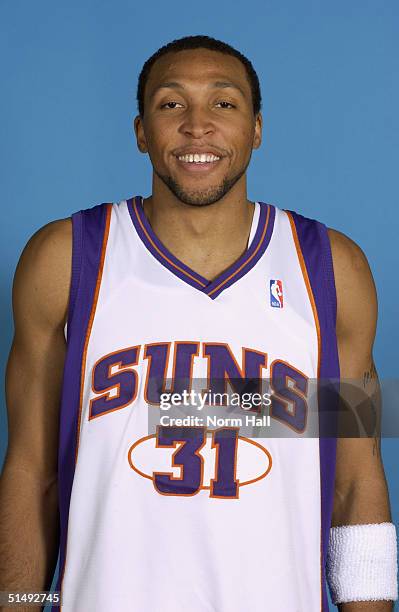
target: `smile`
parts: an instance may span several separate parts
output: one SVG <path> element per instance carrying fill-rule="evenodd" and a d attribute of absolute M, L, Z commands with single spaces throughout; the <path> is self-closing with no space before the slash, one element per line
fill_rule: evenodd
<path fill-rule="evenodd" d="M 212 163 L 221 159 L 217 156 L 211 153 L 203 153 L 199 154 L 197 153 L 191 154 L 182 155 L 177 157 L 179 161 L 182 161 L 188 163 Z"/>
<path fill-rule="evenodd" d="M 202 173 L 212 171 L 216 168 L 223 158 L 211 153 L 186 153 L 188 154 L 175 156 L 180 168 L 189 173 Z"/>

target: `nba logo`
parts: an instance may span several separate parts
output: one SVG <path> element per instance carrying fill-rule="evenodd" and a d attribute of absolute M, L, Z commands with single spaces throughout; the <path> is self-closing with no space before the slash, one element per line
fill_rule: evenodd
<path fill-rule="evenodd" d="M 283 295 L 282 280 L 270 280 L 270 306 L 277 308 L 283 308 Z"/>

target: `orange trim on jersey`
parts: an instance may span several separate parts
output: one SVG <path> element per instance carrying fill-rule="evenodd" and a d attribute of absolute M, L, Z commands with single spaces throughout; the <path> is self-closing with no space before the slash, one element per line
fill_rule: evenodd
<path fill-rule="evenodd" d="M 228 499 L 239 499 L 239 490 L 240 482 L 237 478 L 237 463 L 238 449 L 239 427 L 224 427 L 216 430 L 212 430 L 212 437 L 211 448 L 215 450 L 215 463 L 214 478 L 211 478 L 209 487 L 202 487 L 209 489 L 210 493 L 208 497 L 213 498 L 226 499 L 226 496 L 217 495 L 213 493 L 214 487 L 214 483 L 218 482 L 219 470 L 220 465 L 219 462 L 219 458 L 220 442 L 215 442 L 215 436 L 219 431 L 223 431 L 227 429 L 236 432 L 235 441 L 234 457 L 233 474 L 233 480 L 236 487 L 236 494 L 234 497 L 229 495 Z"/>
<path fill-rule="evenodd" d="M 169 364 L 170 349 L 172 342 L 158 342 L 148 343 L 144 345 L 144 351 L 143 360 L 146 359 L 147 361 L 147 368 L 143 394 L 144 400 L 147 404 L 158 407 L 160 404 L 159 402 L 155 403 L 150 401 L 148 398 L 148 393 L 149 378 L 152 367 L 152 360 L 153 356 L 151 354 L 147 355 L 147 348 L 152 346 L 167 347 L 167 351 L 162 375 L 163 381 L 161 393 L 169 392 L 169 390 L 166 390 L 167 373 Z"/>
<path fill-rule="evenodd" d="M 174 341 L 174 351 L 172 371 L 172 380 L 173 390 L 175 389 L 176 371 L 177 361 L 177 357 L 180 345 L 185 345 L 192 344 L 196 345 L 196 352 L 191 354 L 190 361 L 189 384 L 189 389 L 186 389 L 187 392 L 190 393 L 192 389 L 193 378 L 194 358 L 199 356 L 199 352 L 200 342 L 196 341 Z"/>
<path fill-rule="evenodd" d="M 230 276 L 225 279 L 209 292 L 208 295 L 211 295 L 226 283 L 232 278 L 237 275 L 240 271 L 244 267 L 250 262 L 257 253 L 259 249 L 263 243 L 265 237 L 269 222 L 270 214 L 270 207 L 268 204 L 267 210 L 267 214 L 263 231 L 256 248 L 249 258 L 245 260 L 239 268 L 233 272 Z"/>
<path fill-rule="evenodd" d="M 81 369 L 80 392 L 79 405 L 78 420 L 76 436 L 75 467 L 77 462 L 78 454 L 78 449 L 80 438 L 80 430 L 82 406 L 84 385 L 84 378 L 88 345 L 95 314 L 102 277 L 105 258 L 106 249 L 109 233 L 112 208 L 112 203 L 106 203 L 106 216 L 100 262 L 98 270 L 96 285 L 95 290 L 88 326 L 87 328 L 82 358 Z M 65 558 L 60 585 L 60 611 L 62 608 L 62 590 L 63 582 L 67 560 L 67 539 L 66 537 L 65 554 Z"/>
<path fill-rule="evenodd" d="M 240 367 L 228 343 L 222 342 L 204 342 L 202 348 L 202 357 L 207 359 L 207 387 L 201 390 L 201 395 L 208 395 L 210 388 L 210 378 L 211 356 L 205 353 L 207 347 L 221 346 L 227 349 L 228 353 L 241 376 L 242 379 L 245 379 L 246 367 L 246 358 L 249 353 L 253 353 L 261 355 L 264 357 L 264 364 L 259 364 L 258 380 L 259 394 L 261 394 L 262 386 L 261 378 L 262 380 L 261 371 L 263 369 L 267 369 L 268 354 L 258 350 L 242 347 L 241 356 L 242 367 Z M 229 396 L 226 387 L 228 381 L 233 388 L 230 377 L 226 371 L 224 371 L 224 387 L 222 395 L 227 395 L 227 403 Z M 229 406 L 229 404 L 221 403 L 217 406 Z M 213 406 L 212 401 L 206 405 Z"/>
<path fill-rule="evenodd" d="M 138 391 L 138 372 L 131 367 L 139 364 L 141 345 L 135 345 L 124 349 L 118 349 L 102 356 L 97 360 L 92 368 L 91 383 L 91 391 L 97 396 L 91 398 L 89 402 L 88 421 L 102 416 L 123 408 L 133 403 L 137 397 Z M 98 392 L 95 387 L 94 382 L 95 371 L 98 364 L 105 360 L 106 358 L 119 353 L 125 352 L 132 349 L 137 349 L 137 353 L 136 360 L 127 364 L 122 364 L 122 360 L 109 364 L 107 370 L 107 375 L 106 379 L 112 383 L 112 378 L 116 376 L 120 373 L 126 371 L 132 372 L 135 380 L 133 397 L 125 403 L 114 408 L 102 411 L 100 414 L 94 415 L 92 413 L 92 405 L 98 400 L 105 397 L 108 401 L 120 398 L 120 393 L 121 383 L 110 384 L 108 388 L 102 392 Z M 110 398 L 110 391 L 116 388 L 118 393 Z M 117 371 L 113 374 L 110 373 L 111 368 L 117 366 L 118 367 Z"/>
<path fill-rule="evenodd" d="M 272 418 L 286 426 L 296 433 L 302 433 L 306 430 L 308 418 L 308 403 L 307 399 L 308 389 L 308 382 L 309 378 L 300 370 L 296 368 L 286 361 L 279 359 L 274 359 L 270 366 L 270 385 L 274 392 L 273 395 L 287 408 L 289 403 L 290 402 L 277 392 L 275 392 L 273 384 L 273 368 L 276 363 L 281 363 L 288 366 L 290 369 L 295 371 L 301 375 L 305 380 L 306 388 L 304 393 L 295 386 L 295 388 L 288 386 L 288 379 L 292 380 L 295 384 L 296 380 L 288 375 L 285 375 L 285 388 L 288 390 L 292 390 L 294 394 L 298 395 L 304 402 L 306 407 L 305 422 L 304 426 L 302 430 L 296 428 L 292 426 L 286 421 L 273 414 Z M 296 416 L 296 408 L 294 416 Z"/>
<path fill-rule="evenodd" d="M 80 429 L 82 406 L 84 383 L 84 376 L 86 364 L 87 351 L 97 305 L 103 270 L 105 258 L 106 247 L 108 239 L 111 215 L 112 205 L 107 203 L 105 227 L 101 252 L 101 255 L 93 301 L 88 326 L 86 332 L 83 354 L 81 372 L 81 377 L 79 410 L 77 432 L 77 437 L 75 457 L 75 466 L 77 462 L 79 441 L 80 439 Z"/>
<path fill-rule="evenodd" d="M 175 268 L 205 288 L 206 284 L 201 281 L 176 264 L 165 255 L 158 247 L 154 242 L 151 237 L 148 233 L 142 222 L 139 214 L 137 210 L 137 205 L 136 200 L 133 200 L 133 205 L 135 214 L 138 221 L 142 230 L 145 234 L 148 240 L 160 256 Z"/>
<path fill-rule="evenodd" d="M 239 486 L 245 486 L 249 484 L 252 484 L 264 478 L 268 475 L 271 470 L 273 461 L 272 460 L 272 456 L 270 452 L 264 446 L 252 439 L 241 435 L 237 438 L 244 440 L 253 445 L 259 448 L 268 456 L 269 460 L 269 465 L 265 472 L 258 477 L 251 480 L 240 483 Z"/>
<path fill-rule="evenodd" d="M 320 374 L 321 352 L 321 337 L 319 320 L 315 301 L 308 274 L 306 265 L 298 237 L 294 221 L 289 211 L 285 211 L 289 219 L 300 265 L 301 267 L 302 273 L 307 290 L 313 313 L 317 333 L 318 349 L 317 372 L 317 378 Z"/>
<path fill-rule="evenodd" d="M 153 472 L 152 479 L 152 483 L 155 489 L 159 494 L 170 497 L 178 494 L 162 492 L 157 488 L 155 480 L 156 476 L 167 476 L 172 481 L 184 481 L 184 465 L 175 465 L 175 455 L 186 445 L 187 441 L 183 439 L 174 441 L 170 444 L 160 445 L 158 444 L 159 434 L 159 429 L 164 426 L 158 425 L 156 428 L 157 432 L 155 438 L 156 444 L 156 448 L 175 448 L 171 458 L 172 467 L 180 468 L 180 477 L 174 477 L 172 472 Z M 190 493 L 179 493 L 177 497 L 191 497 L 197 494 L 202 488 L 204 472 L 204 458 L 200 452 L 206 443 L 206 428 L 203 426 L 195 426 L 184 429 L 189 429 L 202 430 L 203 434 L 203 440 L 200 446 L 193 453 L 200 459 L 200 484 L 197 490 Z"/>
<path fill-rule="evenodd" d="M 150 434 L 139 439 L 130 446 L 128 452 L 128 461 L 131 468 L 139 475 L 150 480 L 152 480 L 152 476 L 148 474 L 146 474 L 137 468 L 136 467 L 133 462 L 131 458 L 131 454 L 135 448 L 135 447 L 149 439 L 157 437 L 156 436 L 156 434 Z"/>
<path fill-rule="evenodd" d="M 157 492 L 162 495 L 177 495 L 175 494 L 166 494 L 159 491 L 154 484 L 154 477 L 155 471 L 151 474 L 147 474 L 134 465 L 132 458 L 132 453 L 137 446 L 154 437 L 156 444 L 155 448 L 172 448 L 179 444 L 184 444 L 184 442 L 177 441 L 176 443 L 169 446 L 158 446 L 157 441 L 157 433 L 145 436 L 135 441 L 129 448 L 127 454 L 128 462 L 132 470 L 142 477 L 152 481 L 154 487 Z M 258 448 L 268 457 L 269 463 L 268 467 L 261 475 L 246 481 L 241 482 L 237 478 L 237 497 L 230 497 L 237 500 L 239 488 L 259 481 L 266 477 L 272 469 L 273 461 L 271 453 L 261 444 L 251 439 L 244 436 L 238 435 L 236 440 L 242 440 L 251 444 Z M 193 429 L 201 429 L 205 430 L 204 442 L 195 452 L 196 455 L 205 445 L 208 430 L 212 434 L 212 448 L 216 447 L 213 443 L 215 433 L 220 430 L 209 430 L 202 426 L 194 426 Z M 203 485 L 203 462 L 201 462 L 201 485 L 196 493 L 202 490 L 211 490 L 211 482 L 216 479 L 211 479 L 210 485 Z M 220 496 L 210 494 L 210 498 L 220 498 Z M 216 477 L 217 461 L 216 459 L 214 473 Z M 234 478 L 236 479 L 236 462 L 235 460 Z M 194 494 L 180 494 L 178 496 L 191 496 Z M 171 472 L 158 472 L 170 476 Z M 238 447 L 237 443 L 235 456 L 237 459 Z M 181 477 L 173 478 L 173 480 L 181 480 Z M 224 429 L 238 429 L 233 427 L 223 428 Z M 157 432 L 162 426 L 157 425 Z M 172 464 L 173 467 L 181 467 Z M 177 450 L 181 449 L 180 445 Z"/>
<path fill-rule="evenodd" d="M 321 350 L 321 339 L 320 326 L 316 306 L 312 289 L 310 283 L 306 266 L 300 245 L 294 221 L 292 216 L 289 211 L 285 211 L 288 217 L 290 223 L 295 244 L 302 271 L 311 304 L 317 331 L 318 345 L 317 377 L 320 378 Z M 323 540 L 322 531 L 322 521 L 321 519 L 320 532 L 320 609 L 322 612 L 323 606 L 323 572 L 322 568 L 323 564 L 323 555 L 322 544 Z M 319 465 L 320 463 L 320 451 L 319 453 Z"/>

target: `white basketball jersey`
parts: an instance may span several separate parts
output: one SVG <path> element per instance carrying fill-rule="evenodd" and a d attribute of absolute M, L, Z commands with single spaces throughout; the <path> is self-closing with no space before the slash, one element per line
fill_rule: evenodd
<path fill-rule="evenodd" d="M 62 605 L 52 609 L 68 612 L 245 612 L 328 612 L 325 578 L 325 565 L 333 498 L 336 439 L 307 434 L 313 417 L 320 417 L 321 407 L 309 393 L 311 380 L 339 376 L 335 328 L 336 300 L 330 246 L 326 227 L 322 223 L 262 202 L 255 203 L 248 249 L 236 262 L 211 282 L 177 259 L 156 236 L 144 212 L 141 196 L 115 203 L 106 203 L 73 213 L 73 255 L 60 426 L 59 485 L 61 523 L 60 570 L 57 588 L 61 591 Z M 160 388 L 152 382 L 161 380 L 164 392 L 173 380 L 199 381 L 206 390 L 243 379 L 269 379 L 271 394 L 269 417 L 274 433 L 269 435 L 267 423 L 242 433 L 236 426 L 172 425 L 168 435 L 165 423 L 150 430 L 148 423 L 168 414 L 160 408 Z M 253 418 L 257 412 L 238 410 Z"/>

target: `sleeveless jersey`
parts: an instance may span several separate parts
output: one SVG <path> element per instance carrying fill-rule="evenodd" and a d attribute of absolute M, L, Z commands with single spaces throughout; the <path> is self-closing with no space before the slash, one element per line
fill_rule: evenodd
<path fill-rule="evenodd" d="M 336 437 L 304 436 L 308 425 L 308 381 L 339 376 L 336 334 L 336 298 L 330 244 L 325 224 L 262 202 L 255 203 L 248 247 L 242 256 L 216 279 L 209 281 L 173 255 L 155 234 L 145 214 L 140 195 L 115 203 L 105 203 L 73 213 L 72 276 L 65 333 L 67 341 L 60 412 L 59 465 L 59 495 L 61 530 L 58 587 L 63 602 L 51 609 L 69 612 L 175 612 L 182 609 L 191 612 L 328 612 L 325 567 L 334 491 Z M 149 432 L 149 414 L 159 416 L 159 395 L 151 380 L 172 380 L 176 376 L 208 382 L 253 377 L 285 380 L 285 386 L 271 394 L 270 419 L 280 431 L 278 436 L 249 436 L 241 435 L 232 427 L 223 438 L 217 427 L 207 433 L 204 427 L 176 427 L 168 438 L 161 427 Z M 323 408 L 319 398 L 315 413 L 319 418 Z"/>

